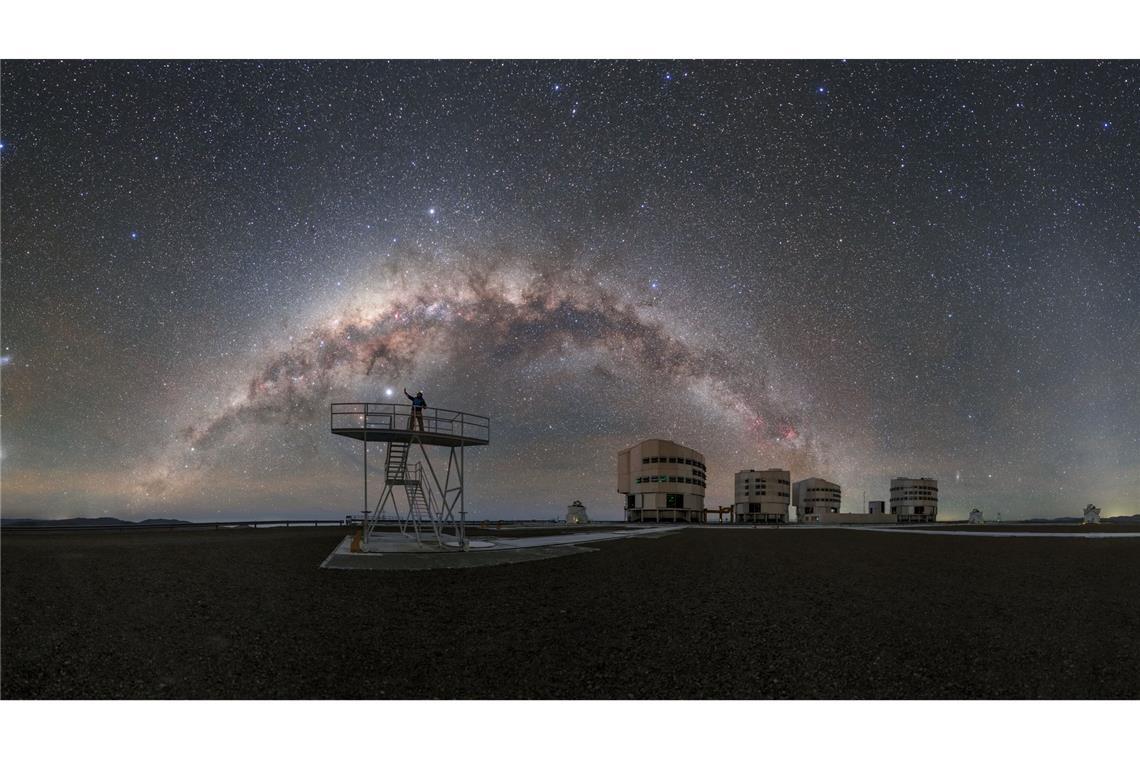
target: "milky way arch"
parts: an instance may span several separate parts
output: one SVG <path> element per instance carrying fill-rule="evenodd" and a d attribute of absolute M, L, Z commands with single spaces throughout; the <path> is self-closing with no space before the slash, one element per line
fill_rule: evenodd
<path fill-rule="evenodd" d="M 425 355 L 473 377 L 523 365 L 557 354 L 604 354 L 619 360 L 616 371 L 642 377 L 665 377 L 704 396 L 717 414 L 727 415 L 743 433 L 766 445 L 811 452 L 813 448 L 810 427 L 776 391 L 764 370 L 737 368 L 723 352 L 685 337 L 614 290 L 566 273 L 493 270 L 454 277 L 447 285 L 427 275 L 391 277 L 371 292 L 358 294 L 319 319 L 290 344 L 257 362 L 228 404 L 180 430 L 180 444 L 169 453 L 164 464 L 144 482 L 147 493 L 170 488 L 173 472 L 184 478 L 186 451 L 192 451 L 195 471 L 220 459 L 219 447 L 267 425 L 293 426 L 314 417 L 330 400 L 360 400 L 349 395 L 375 377 L 411 376 Z"/>

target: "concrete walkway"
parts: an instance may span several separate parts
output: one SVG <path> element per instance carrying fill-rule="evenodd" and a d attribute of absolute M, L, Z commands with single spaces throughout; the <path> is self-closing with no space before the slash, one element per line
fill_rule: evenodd
<path fill-rule="evenodd" d="M 632 538 L 654 538 L 682 529 L 684 525 L 636 527 L 610 531 L 593 531 L 542 536 L 488 539 L 483 537 L 470 540 L 467 551 L 443 547 L 427 542 L 420 545 L 398 533 L 375 534 L 366 552 L 351 552 L 353 537 L 347 535 L 321 564 L 321 568 L 332 569 L 361 570 L 453 569 L 508 564 L 566 556 L 595 550 L 580 544 Z"/>
<path fill-rule="evenodd" d="M 494 548 L 500 549 L 523 548 L 571 544 L 575 545 L 585 543 L 629 538 L 658 537 L 663 534 L 684 529 L 685 525 L 674 525 L 673 524 L 649 527 L 634 527 L 611 531 L 595 531 L 544 536 L 537 536 L 513 538 L 493 538 Z"/>

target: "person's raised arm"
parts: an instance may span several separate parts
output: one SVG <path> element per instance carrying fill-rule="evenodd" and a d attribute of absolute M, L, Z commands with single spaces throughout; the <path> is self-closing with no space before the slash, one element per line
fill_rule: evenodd
<path fill-rule="evenodd" d="M 403 393 L 404 391 L 406 397 L 410 400 L 414 400 L 414 397 L 413 397 L 407 392 L 406 387 L 403 389 Z"/>

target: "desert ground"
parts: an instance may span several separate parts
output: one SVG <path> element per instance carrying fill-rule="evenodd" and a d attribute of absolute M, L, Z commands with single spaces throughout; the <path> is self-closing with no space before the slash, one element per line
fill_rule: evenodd
<path fill-rule="evenodd" d="M 1140 539 L 1073 540 L 930 536 L 827 529 L 688 529 L 658 537 L 599 542 L 590 553 L 521 564 L 436 571 L 334 571 L 317 567 L 345 533 L 344 527 L 265 529 L 3 533 L 0 696 L 6 699 L 72 698 L 257 699 L 394 698 L 683 698 L 1084 699 L 1140 698 Z"/>
<path fill-rule="evenodd" d="M 909 524 L 896 526 L 899 528 L 938 531 L 1004 532 L 1102 533 L 1140 533 L 1140 523 L 1109 523 L 1087 524 L 1076 523 L 1064 524 L 1000 522 L 989 522 L 982 524 L 960 523 Z"/>

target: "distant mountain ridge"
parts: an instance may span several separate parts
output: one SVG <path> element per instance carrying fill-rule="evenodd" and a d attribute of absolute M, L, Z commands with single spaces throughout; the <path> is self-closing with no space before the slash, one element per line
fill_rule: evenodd
<path fill-rule="evenodd" d="M 96 518 L 76 518 L 54 519 L 26 518 L 0 518 L 0 526 L 10 526 L 14 527 L 23 526 L 33 527 L 40 526 L 51 526 L 55 527 L 72 526 L 78 527 L 87 526 L 113 526 L 193 524 L 189 521 L 165 518 L 151 518 L 140 521 L 132 521 L 111 517 L 100 517 Z"/>

